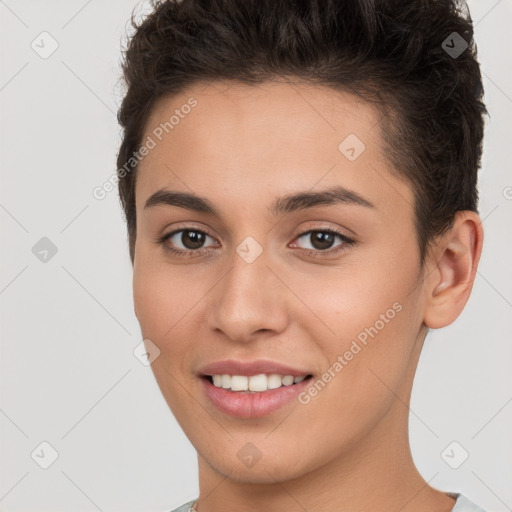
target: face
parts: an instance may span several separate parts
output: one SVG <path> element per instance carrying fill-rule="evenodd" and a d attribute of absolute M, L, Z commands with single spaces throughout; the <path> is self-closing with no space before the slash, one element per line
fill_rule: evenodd
<path fill-rule="evenodd" d="M 225 82 L 197 84 L 178 96 L 160 99 L 152 111 L 143 140 L 153 146 L 139 165 L 136 187 L 137 232 L 133 284 L 135 310 L 143 336 L 161 351 L 152 364 L 156 380 L 173 414 L 205 463 L 220 474 L 244 482 L 270 482 L 298 477 L 389 441 L 397 432 L 406 437 L 407 407 L 396 407 L 396 395 L 407 400 L 423 335 L 423 307 L 419 251 L 414 225 L 412 188 L 393 171 L 382 146 L 378 111 L 355 96 L 312 85 L 265 83 L 255 87 Z M 271 375 L 310 376 L 299 382 L 266 391 L 243 391 L 244 385 L 281 385 L 283 380 Z M 239 375 L 233 379 L 217 377 L 214 385 L 206 375 Z M 225 366 L 205 368 L 213 363 L 229 361 Z"/>

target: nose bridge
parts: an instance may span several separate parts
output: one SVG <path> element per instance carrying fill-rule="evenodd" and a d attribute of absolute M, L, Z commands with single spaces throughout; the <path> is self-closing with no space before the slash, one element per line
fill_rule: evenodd
<path fill-rule="evenodd" d="M 267 266 L 269 262 L 266 252 L 256 246 L 252 240 L 245 240 L 234 251 L 229 263 L 229 270 L 216 288 L 212 305 L 213 310 L 209 317 L 210 327 L 222 330 L 229 338 L 244 341 L 257 331 L 264 330 L 278 331 L 284 328 L 286 321 L 285 305 L 279 296 L 277 280 L 273 273 Z"/>

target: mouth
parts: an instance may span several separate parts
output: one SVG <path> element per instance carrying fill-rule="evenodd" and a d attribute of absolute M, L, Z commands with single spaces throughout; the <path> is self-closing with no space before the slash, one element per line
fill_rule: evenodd
<path fill-rule="evenodd" d="M 305 367 L 300 365 L 294 366 L 274 360 L 264 359 L 243 360 L 231 359 L 226 359 L 210 363 L 200 368 L 197 374 L 202 385 L 202 391 L 209 402 L 222 413 L 244 419 L 259 418 L 269 415 L 285 407 L 294 407 L 302 403 L 297 399 L 311 384 L 314 375 Z"/>
<path fill-rule="evenodd" d="M 312 378 L 312 374 L 293 376 L 294 375 L 268 374 L 263 373 L 249 376 L 243 375 L 216 374 L 214 375 L 203 375 L 202 378 L 206 380 L 215 387 L 234 392 L 247 394 L 260 393 L 264 393 L 268 391 L 285 387 L 294 386 Z"/>
<path fill-rule="evenodd" d="M 297 399 L 310 385 L 313 379 L 312 374 L 302 375 L 265 374 L 261 373 L 254 375 L 236 375 L 224 374 L 202 375 L 200 379 L 202 383 L 202 390 L 211 403 L 222 413 L 242 419 L 253 419 L 268 416 L 286 406 L 295 408 L 300 403 Z"/>

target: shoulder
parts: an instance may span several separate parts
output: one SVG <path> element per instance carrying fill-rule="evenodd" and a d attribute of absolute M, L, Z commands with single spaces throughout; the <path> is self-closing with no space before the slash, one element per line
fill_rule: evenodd
<path fill-rule="evenodd" d="M 192 500 L 175 509 L 172 511 L 170 512 L 189 512 L 190 507 L 192 507 L 192 506 L 196 500 Z"/>
<path fill-rule="evenodd" d="M 486 512 L 486 511 L 471 501 L 463 495 L 459 493 L 452 493 L 448 492 L 447 494 L 452 497 L 456 499 L 456 502 L 452 512 Z"/>

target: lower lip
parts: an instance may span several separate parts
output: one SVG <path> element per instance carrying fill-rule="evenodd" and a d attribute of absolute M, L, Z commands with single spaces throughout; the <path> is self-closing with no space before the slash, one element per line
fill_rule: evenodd
<path fill-rule="evenodd" d="M 227 414 L 241 418 L 256 418 L 265 416 L 279 409 L 291 401 L 310 384 L 311 376 L 299 383 L 261 392 L 251 393 L 232 391 L 213 385 L 207 378 L 201 377 L 203 389 L 214 405 L 221 411 Z"/>

